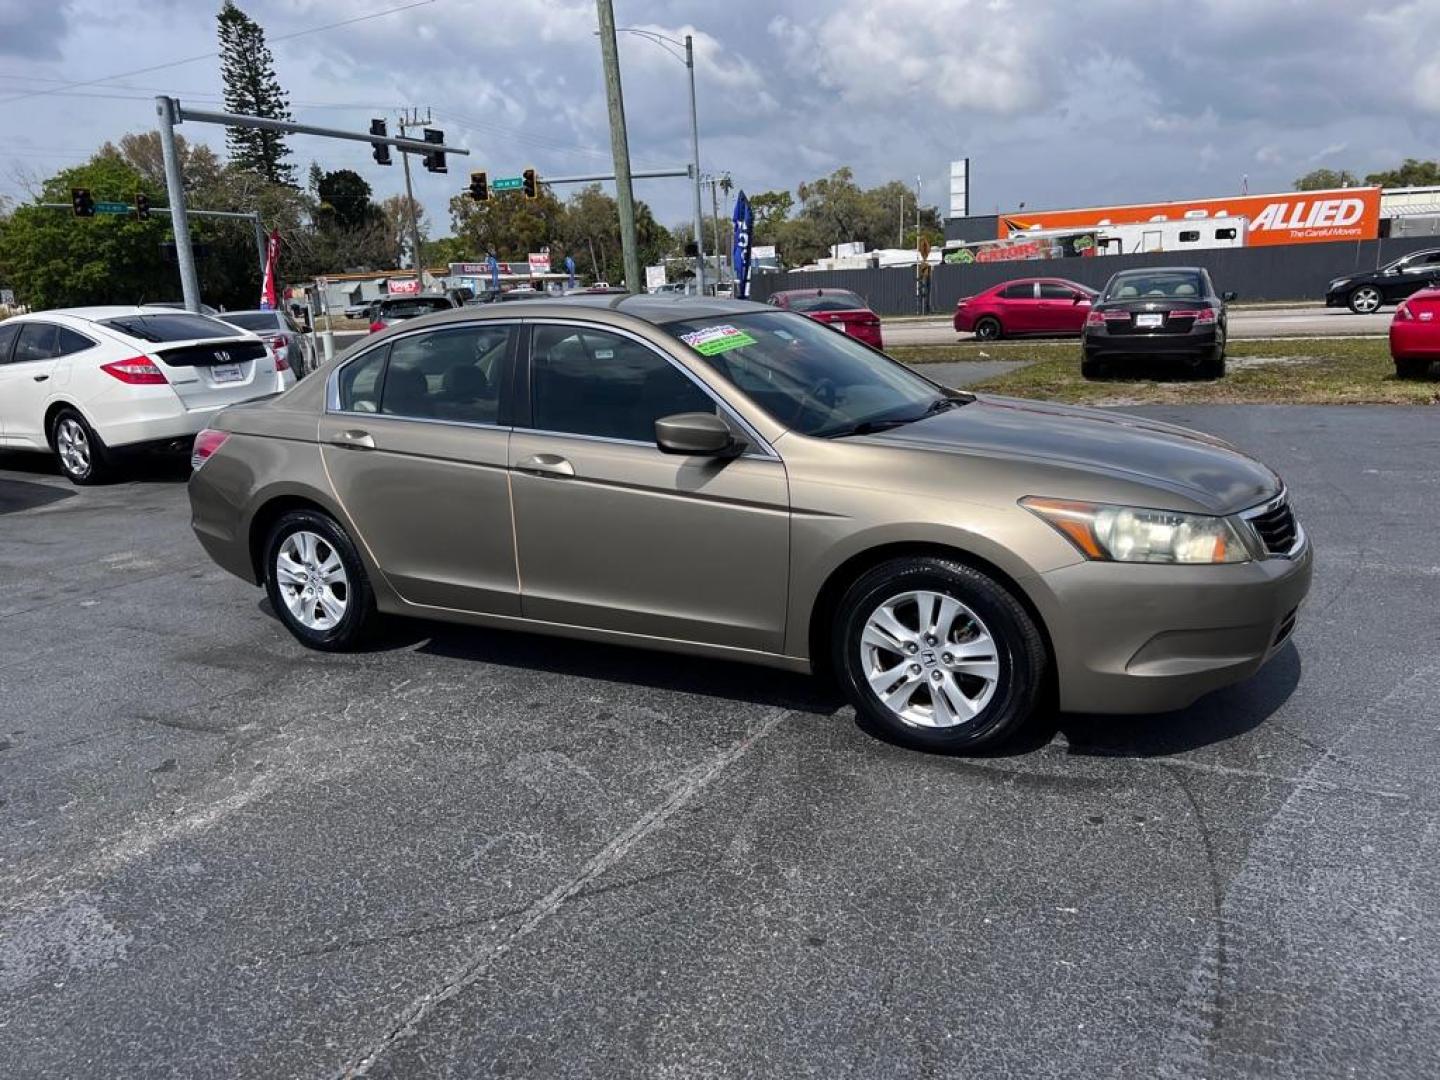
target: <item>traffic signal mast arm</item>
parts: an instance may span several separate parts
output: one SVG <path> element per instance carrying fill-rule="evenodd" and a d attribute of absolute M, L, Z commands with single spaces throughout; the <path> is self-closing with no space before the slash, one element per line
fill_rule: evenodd
<path fill-rule="evenodd" d="M 406 152 L 420 154 L 445 154 L 470 155 L 467 149 L 448 146 L 442 142 L 433 142 L 383 134 L 355 132 L 258 117 L 184 108 L 173 98 L 176 122 L 190 121 L 216 124 L 227 127 L 241 127 L 343 139 L 391 146 Z"/>

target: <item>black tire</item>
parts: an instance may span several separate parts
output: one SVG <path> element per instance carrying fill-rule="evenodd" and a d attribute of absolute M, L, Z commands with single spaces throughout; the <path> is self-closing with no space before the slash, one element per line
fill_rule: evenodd
<path fill-rule="evenodd" d="M 863 728 L 881 739 L 918 749 L 955 753 L 988 749 L 1014 736 L 1034 712 L 1042 696 L 1049 660 L 1045 641 L 1026 609 L 1009 591 L 987 575 L 962 563 L 938 557 L 906 557 L 879 565 L 861 576 L 846 592 L 838 607 L 830 663 Z M 994 643 L 998 674 L 987 703 L 968 720 L 949 727 L 921 727 L 904 719 L 882 701 L 867 679 L 861 639 L 868 619 L 883 603 L 905 593 L 924 590 L 959 600 L 977 618 Z M 930 643 L 918 635 L 913 662 L 897 651 L 890 654 L 910 671 L 924 664 L 933 680 L 945 655 L 945 642 Z M 914 694 L 923 686 L 928 701 L 930 683 L 918 678 Z"/>
<path fill-rule="evenodd" d="M 1003 336 L 1003 328 L 999 320 L 992 316 L 985 316 L 976 321 L 974 332 L 975 340 L 988 341 L 1000 340 Z"/>
<path fill-rule="evenodd" d="M 1082 358 L 1081 369 L 1082 377 L 1088 380 L 1097 380 L 1102 378 L 1106 372 L 1105 365 L 1099 360 L 1087 356 Z"/>
<path fill-rule="evenodd" d="M 1352 312 L 1358 314 L 1367 314 L 1377 312 L 1383 305 L 1384 299 L 1383 295 L 1377 287 L 1372 285 L 1363 285 L 1352 290 L 1347 299 L 1347 305 Z"/>
<path fill-rule="evenodd" d="M 266 592 L 275 614 L 301 643 L 313 649 L 336 652 L 351 650 L 364 644 L 377 621 L 374 595 L 362 562 L 353 544 L 342 528 L 327 514 L 313 510 L 294 510 L 285 513 L 275 522 L 266 540 L 264 571 Z M 283 594 L 277 566 L 282 547 L 289 538 L 302 532 L 319 538 L 339 559 L 344 571 L 344 614 L 331 626 L 314 627 L 306 625 L 291 607 L 291 603 Z M 316 549 L 321 561 L 329 561 L 322 550 Z M 316 598 L 311 607 L 321 602 Z"/>
<path fill-rule="evenodd" d="M 1402 379 L 1417 379 L 1425 377 L 1428 373 L 1431 361 L 1422 359 L 1406 358 L 1395 358 L 1396 377 Z"/>
<path fill-rule="evenodd" d="M 57 463 L 62 472 L 74 484 L 82 486 L 106 483 L 114 477 L 115 472 L 111 453 L 99 436 L 77 410 L 68 406 L 59 410 L 52 419 L 49 434 L 50 444 L 55 453 Z"/>
<path fill-rule="evenodd" d="M 1226 362 L 1223 347 L 1215 349 L 1213 353 L 1202 360 L 1196 370 L 1198 378 L 1211 380 L 1223 378 L 1226 372 Z"/>

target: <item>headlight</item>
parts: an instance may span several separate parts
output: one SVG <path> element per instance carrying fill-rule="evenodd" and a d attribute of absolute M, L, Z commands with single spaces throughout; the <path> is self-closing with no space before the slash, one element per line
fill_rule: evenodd
<path fill-rule="evenodd" d="M 1351 279 L 1342 277 L 1331 281 L 1328 287 L 1328 290 L 1332 291 L 1348 284 Z"/>
<path fill-rule="evenodd" d="M 1086 558 L 1103 561 L 1193 564 L 1237 563 L 1250 560 L 1250 554 L 1235 527 L 1228 518 L 1168 511 L 1032 497 L 1021 499 L 1020 504 L 1042 518 L 1070 541 Z"/>

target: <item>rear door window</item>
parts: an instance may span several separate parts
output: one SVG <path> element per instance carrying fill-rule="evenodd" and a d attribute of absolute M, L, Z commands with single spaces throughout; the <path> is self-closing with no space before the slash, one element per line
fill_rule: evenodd
<path fill-rule="evenodd" d="M 1033 299 L 1035 295 L 1035 285 L 1032 281 L 1008 285 L 1001 293 L 1003 299 Z"/>
<path fill-rule="evenodd" d="M 500 389 L 505 377 L 512 328 L 506 324 L 449 328 L 407 336 L 393 341 L 384 381 L 380 412 L 392 416 L 463 423 L 492 425 L 498 422 Z"/>
<path fill-rule="evenodd" d="M 56 356 L 56 333 L 57 327 L 53 324 L 37 322 L 28 322 L 22 325 L 15 349 L 13 361 L 19 363 L 51 359 Z"/>

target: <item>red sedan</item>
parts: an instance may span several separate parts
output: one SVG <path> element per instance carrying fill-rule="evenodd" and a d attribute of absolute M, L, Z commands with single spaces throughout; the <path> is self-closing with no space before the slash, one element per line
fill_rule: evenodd
<path fill-rule="evenodd" d="M 1416 292 L 1399 304 L 1389 330 L 1390 350 L 1398 378 L 1419 378 L 1425 375 L 1433 362 L 1440 359 L 1440 287 Z"/>
<path fill-rule="evenodd" d="M 974 296 L 962 298 L 957 304 L 953 326 L 958 333 L 972 332 L 979 340 L 995 340 L 1005 336 L 1031 334 L 1080 335 L 1097 290 L 1066 279 L 1032 278 L 1004 282 Z"/>
<path fill-rule="evenodd" d="M 851 291 L 835 288 L 817 288 L 798 290 L 784 290 L 771 294 L 768 301 L 772 305 L 801 314 L 834 327 L 877 349 L 883 348 L 883 343 L 880 319 L 861 297 Z"/>

